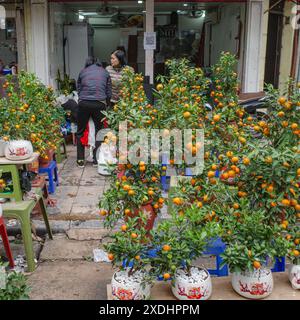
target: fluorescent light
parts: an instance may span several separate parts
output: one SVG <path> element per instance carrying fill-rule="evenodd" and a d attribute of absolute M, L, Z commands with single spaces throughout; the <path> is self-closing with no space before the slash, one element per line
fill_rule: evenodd
<path fill-rule="evenodd" d="M 138 4 L 143 4 L 143 1 L 142 0 L 138 0 Z"/>
<path fill-rule="evenodd" d="M 182 11 L 181 10 L 177 10 L 177 13 L 180 14 L 181 14 Z"/>
<path fill-rule="evenodd" d="M 146 13 L 146 11 L 144 10 L 141 12 Z"/>
<path fill-rule="evenodd" d="M 78 16 L 79 20 L 84 20 L 86 18 L 81 14 L 79 14 L 79 18 Z"/>
<path fill-rule="evenodd" d="M 183 6 L 186 7 L 189 5 L 186 3 L 184 3 Z"/>

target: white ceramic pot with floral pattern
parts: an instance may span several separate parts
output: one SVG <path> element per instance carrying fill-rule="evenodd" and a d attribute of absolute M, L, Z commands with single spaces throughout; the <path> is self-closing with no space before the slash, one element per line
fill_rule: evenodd
<path fill-rule="evenodd" d="M 172 291 L 175 297 L 180 300 L 208 300 L 212 293 L 212 285 L 211 278 L 209 273 L 206 269 L 198 267 L 190 267 L 190 273 L 183 269 L 177 269 L 175 273 L 174 278 L 172 281 Z"/>
<path fill-rule="evenodd" d="M 112 296 L 113 300 L 146 300 L 150 299 L 151 283 L 145 281 L 145 273 L 141 271 L 137 271 L 130 275 L 129 276 L 128 270 L 122 270 L 114 273 L 112 279 L 111 285 L 112 289 Z"/>
<path fill-rule="evenodd" d="M 300 289 L 300 265 L 296 264 L 290 264 L 288 269 L 289 279 L 294 290 L 295 289 Z"/>
<path fill-rule="evenodd" d="M 30 141 L 24 140 L 11 140 L 13 141 L 9 141 L 5 149 L 5 156 L 7 159 L 16 161 L 17 160 L 24 160 L 30 158 L 33 154 L 33 147 Z"/>
<path fill-rule="evenodd" d="M 252 299 L 262 299 L 268 296 L 272 293 L 273 287 L 273 277 L 270 268 L 261 268 L 253 271 L 249 271 L 235 272 L 232 275 L 232 285 L 234 290 L 240 295 L 247 298 Z"/>
<path fill-rule="evenodd" d="M 8 143 L 5 141 L 0 139 L 0 157 L 4 157 L 5 155 L 5 149 Z"/>

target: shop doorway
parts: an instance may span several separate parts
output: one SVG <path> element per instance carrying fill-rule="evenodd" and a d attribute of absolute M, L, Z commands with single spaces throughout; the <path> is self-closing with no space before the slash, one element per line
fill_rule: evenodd
<path fill-rule="evenodd" d="M 282 41 L 283 21 L 284 16 L 283 13 L 284 5 L 284 1 L 278 2 L 278 0 L 270 0 L 270 7 L 268 25 L 268 36 L 266 53 L 265 68 L 265 73 L 264 82 L 272 84 L 276 88 L 278 88 L 279 82 L 280 58 Z"/>

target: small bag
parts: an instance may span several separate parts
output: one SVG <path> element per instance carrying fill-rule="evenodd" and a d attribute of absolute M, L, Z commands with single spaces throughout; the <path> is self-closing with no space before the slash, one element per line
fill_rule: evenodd
<path fill-rule="evenodd" d="M 98 156 L 98 173 L 102 175 L 111 175 L 110 171 L 109 170 L 109 165 L 116 164 L 117 162 L 116 153 L 116 149 L 115 145 L 111 144 L 107 144 L 105 142 L 101 144 L 100 149 Z"/>

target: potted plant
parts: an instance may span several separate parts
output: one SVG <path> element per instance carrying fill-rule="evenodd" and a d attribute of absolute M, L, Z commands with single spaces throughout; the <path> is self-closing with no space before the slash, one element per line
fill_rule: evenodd
<path fill-rule="evenodd" d="M 285 236 L 286 238 L 290 243 L 290 248 L 288 253 L 288 257 L 291 263 L 290 264 L 288 270 L 289 279 L 294 290 L 295 289 L 300 289 L 300 231 L 298 226 L 296 225 L 291 226 L 293 227 L 289 227 Z"/>
<path fill-rule="evenodd" d="M 273 279 L 270 267 L 271 263 L 275 261 L 275 257 L 282 257 L 286 255 L 289 245 L 287 240 L 281 236 L 282 228 L 277 224 L 269 224 L 268 217 L 264 208 L 253 211 L 246 200 L 242 200 L 240 204 L 238 216 L 233 216 L 234 209 L 222 208 L 224 218 L 222 219 L 223 231 L 222 239 L 226 244 L 226 250 L 222 255 L 224 263 L 228 264 L 229 268 L 232 273 L 231 282 L 234 290 L 239 294 L 244 297 L 252 299 L 261 299 L 271 295 L 273 288 Z"/>
<path fill-rule="evenodd" d="M 112 235 L 112 241 L 105 245 L 104 246 L 108 253 L 108 256 L 112 263 L 117 269 L 112 278 L 111 286 L 112 288 L 112 295 L 114 300 L 145 300 L 150 298 L 150 292 L 152 284 L 155 278 L 151 277 L 149 271 L 149 259 L 146 254 L 148 245 L 150 241 L 146 229 L 140 226 L 138 220 L 143 219 L 145 224 L 144 217 L 142 215 L 132 218 L 128 218 L 127 222 L 121 226 L 120 230 L 116 232 Z"/>
<path fill-rule="evenodd" d="M 28 300 L 29 298 L 29 291 L 30 289 L 27 284 L 25 276 L 21 273 L 14 270 L 10 271 L 7 273 L 5 269 L 7 265 L 7 263 L 3 264 L 0 260 L 0 300 Z"/>
<path fill-rule="evenodd" d="M 155 250 L 155 255 L 151 262 L 156 274 L 159 275 L 160 279 L 167 280 L 172 279 L 172 291 L 176 298 L 183 300 L 207 300 L 211 296 L 212 290 L 211 278 L 208 271 L 203 267 L 194 265 L 194 261 L 201 256 L 208 244 L 208 240 L 216 237 L 220 232 L 220 226 L 214 221 L 209 221 L 205 218 L 207 213 L 200 209 L 194 204 L 182 214 L 174 213 L 171 219 L 161 222 L 153 232 L 153 239 L 152 243 Z"/>
<path fill-rule="evenodd" d="M 24 140 L 29 141 L 27 145 L 32 144 L 35 151 L 39 152 L 40 156 L 48 160 L 49 156 L 46 152 L 50 149 L 56 149 L 56 146 L 61 138 L 60 126 L 64 121 L 64 113 L 63 109 L 56 105 L 54 92 L 52 88 L 44 86 L 33 74 L 22 72 L 18 74 L 17 80 L 15 83 L 9 75 L 4 85 L 8 97 L 0 100 L 0 120 L 3 125 L 0 129 L 0 136 L 4 141 L 19 140 Z"/>
<path fill-rule="evenodd" d="M 139 165 L 126 165 L 126 170 L 124 170 L 124 175 L 119 179 L 116 175 L 112 175 L 110 187 L 104 194 L 99 204 L 101 215 L 105 216 L 105 226 L 114 227 L 118 221 L 126 220 L 130 217 L 135 217 L 141 212 L 147 216 L 145 228 L 146 228 L 148 232 L 153 228 L 154 222 L 158 212 L 163 207 L 164 201 L 161 195 L 161 191 L 159 183 L 159 179 L 160 173 L 158 169 L 158 166 L 150 165 L 140 162 Z M 143 225 L 141 221 L 139 225 Z"/>

